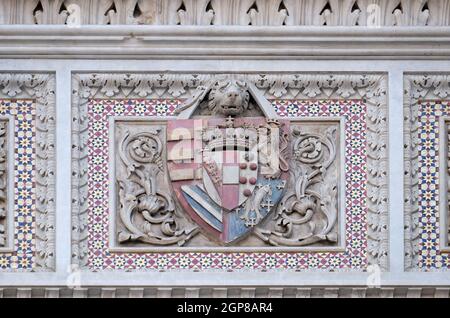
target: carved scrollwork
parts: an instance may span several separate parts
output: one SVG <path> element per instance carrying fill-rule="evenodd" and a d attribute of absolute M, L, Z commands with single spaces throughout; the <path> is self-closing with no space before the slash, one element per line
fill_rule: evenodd
<path fill-rule="evenodd" d="M 291 161 L 291 177 L 287 186 L 287 190 L 278 207 L 270 229 L 257 229 L 256 234 L 265 241 L 273 245 L 294 246 L 303 246 L 322 241 L 326 241 L 334 243 L 338 240 L 336 224 L 338 216 L 338 180 L 336 158 L 336 142 L 337 126 L 328 127 L 323 133 L 307 132 L 300 126 L 293 126 L 292 131 L 292 141 L 293 157 Z"/>
<path fill-rule="evenodd" d="M 335 74 L 328 75 L 316 74 L 174 74 L 170 73 L 130 74 L 77 74 L 74 78 L 73 111 L 74 115 L 74 146 L 78 152 L 74 155 L 75 169 L 78 177 L 73 179 L 73 187 L 76 200 L 73 207 L 74 215 L 74 262 L 87 267 L 86 220 L 87 206 L 84 202 L 88 188 L 86 173 L 88 150 L 86 145 L 88 117 L 87 108 L 88 102 L 93 98 L 103 98 L 110 99 L 123 98 L 138 99 L 144 97 L 148 99 L 157 98 L 178 98 L 184 100 L 188 110 L 195 108 L 196 103 L 199 109 L 208 106 L 208 95 L 216 82 L 220 82 L 224 78 L 239 80 L 247 84 L 247 90 L 250 95 L 250 104 L 254 105 L 266 99 L 365 99 L 367 108 L 367 169 L 369 177 L 367 183 L 368 260 L 370 264 L 377 264 L 386 270 L 388 256 L 387 169 L 386 80 L 382 75 Z M 284 229 L 277 226 L 278 216 L 276 210 L 262 220 L 259 226 L 252 227 L 252 234 L 236 243 L 239 247 L 267 247 L 275 242 L 262 241 L 260 237 L 268 239 L 281 238 L 292 244 L 294 237 L 307 236 L 311 223 L 318 223 L 312 235 L 322 235 L 326 238 L 310 245 L 335 246 L 332 235 L 343 232 L 337 219 L 327 235 L 327 226 L 333 224 L 333 214 L 337 211 L 336 202 L 338 193 L 342 194 L 339 181 L 343 177 L 338 166 L 340 157 L 336 154 L 334 162 L 324 171 L 319 170 L 320 174 L 314 179 L 322 182 L 310 182 L 307 190 L 313 191 L 315 195 L 311 200 L 316 206 L 312 221 L 300 225 L 294 224 L 291 238 L 283 238 Z M 290 155 L 293 143 L 291 136 L 280 137 L 280 151 L 288 150 L 289 171 L 292 166 L 299 172 L 310 174 L 317 169 L 317 163 L 306 164 L 300 161 L 314 160 L 315 156 L 320 156 L 319 164 L 323 167 L 329 157 L 329 148 L 323 143 L 317 144 L 317 138 L 305 139 L 295 159 Z M 326 140 L 326 128 L 330 127 L 330 122 L 323 123 L 306 121 L 299 124 L 305 133 L 321 136 L 322 140 Z M 183 246 L 189 248 L 210 246 L 213 251 L 217 246 L 213 246 L 209 237 L 199 233 Z M 301 205 L 306 206 L 305 215 L 309 212 L 304 198 L 298 199 L 296 193 L 286 202 L 299 210 Z M 277 191 L 292 189 L 297 185 L 293 177 L 290 184 L 277 183 Z M 146 244 L 141 241 L 129 242 L 127 247 L 136 246 L 153 250 L 152 244 Z M 178 218 L 176 208 L 174 213 L 185 228 L 191 228 L 194 221 Z M 139 211 L 132 222 L 141 226 L 145 219 Z M 170 191 L 165 180 L 156 183 L 162 187 L 160 191 Z M 142 202 L 141 208 L 153 206 L 160 201 Z M 260 211 L 266 211 L 270 204 L 264 200 Z M 280 168 L 284 173 L 287 168 L 287 162 L 280 162 Z M 270 104 L 266 107 L 258 107 L 265 112 L 274 107 Z M 334 135 L 335 147 L 344 151 Z M 301 218 L 301 214 L 293 211 L 290 216 Z M 115 223 L 124 229 L 118 216 Z M 166 171 L 158 172 L 158 177 L 165 175 Z M 163 144 L 166 145 L 165 139 L 158 134 Z M 120 158 L 116 157 L 116 169 L 118 161 L 122 164 Z M 298 165 L 305 166 L 304 170 L 299 170 Z M 290 246 L 281 242 L 278 246 Z M 295 206 L 290 201 L 299 201 Z M 268 114 L 266 118 L 277 118 Z M 130 135 L 137 133 L 130 129 Z M 255 230 L 260 236 L 254 236 Z M 121 140 L 121 135 L 114 140 Z M 183 119 L 180 114 L 177 119 Z M 243 210 L 239 216 L 244 216 Z"/>
<path fill-rule="evenodd" d="M 34 175 L 36 180 L 36 202 L 35 214 L 36 226 L 36 250 L 35 259 L 36 265 L 34 270 L 49 270 L 54 268 L 55 258 L 54 250 L 55 218 L 55 114 L 55 80 L 54 76 L 47 74 L 13 73 L 4 73 L 0 75 L 0 97 L 6 99 L 16 98 L 25 99 L 33 99 L 35 104 L 36 112 L 36 171 Z"/>
<path fill-rule="evenodd" d="M 166 173 L 162 159 L 164 149 L 161 137 L 162 127 L 147 127 L 145 132 L 132 132 L 127 128 L 123 128 L 123 133 L 119 140 L 119 170 L 117 176 L 119 204 L 119 215 L 122 227 L 119 231 L 118 239 L 120 243 L 131 241 L 137 241 L 162 246 L 177 244 L 181 246 L 188 240 L 197 233 L 197 227 L 186 225 L 186 221 L 182 215 L 178 214 L 166 183 Z"/>

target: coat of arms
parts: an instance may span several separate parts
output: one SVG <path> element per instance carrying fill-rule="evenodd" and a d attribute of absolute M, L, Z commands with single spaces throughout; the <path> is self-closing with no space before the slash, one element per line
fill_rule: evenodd
<path fill-rule="evenodd" d="M 255 117 L 237 118 L 230 117 L 225 119 L 207 119 L 174 121 L 168 125 L 169 146 L 168 144 L 169 174 L 178 199 L 185 210 L 203 229 L 220 241 L 227 243 L 237 240 L 262 221 L 278 203 L 281 198 L 288 177 L 286 156 L 288 148 L 287 143 L 288 122 Z"/>
<path fill-rule="evenodd" d="M 120 223 L 118 241 L 122 244 L 137 242 L 158 246 L 248 245 L 301 246 L 323 242 L 337 243 L 338 180 L 339 162 L 337 151 L 339 146 L 338 131 L 340 123 L 335 121 L 293 123 L 277 118 L 272 105 L 251 82 L 231 78 L 216 80 L 197 87 L 192 95 L 177 111 L 177 118 L 166 122 L 152 125 L 142 121 L 133 123 L 116 122 L 118 157 L 116 171 L 119 191 L 118 195 Z"/>

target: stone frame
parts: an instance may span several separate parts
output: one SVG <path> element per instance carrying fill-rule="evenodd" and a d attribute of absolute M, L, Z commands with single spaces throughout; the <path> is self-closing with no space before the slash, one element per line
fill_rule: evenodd
<path fill-rule="evenodd" d="M 156 253 L 161 252 L 216 252 L 220 253 L 231 252 L 288 252 L 341 252 L 345 251 L 346 244 L 345 225 L 345 178 L 341 175 L 345 168 L 344 159 L 344 148 L 339 148 L 337 170 L 341 172 L 338 178 L 338 221 L 336 225 L 339 239 L 336 245 L 326 246 L 259 246 L 255 247 L 243 246 L 229 246 L 225 247 L 221 246 L 200 247 L 177 247 L 149 246 L 145 247 L 129 246 L 119 246 L 115 240 L 116 231 L 117 226 L 116 222 L 117 218 L 115 191 L 116 191 L 115 178 L 115 168 L 116 162 L 111 160 L 108 164 L 108 170 L 110 171 L 109 182 L 111 185 L 109 188 L 109 242 L 108 250 L 113 253 L 141 253 L 152 252 Z M 324 118 L 290 118 L 291 125 L 296 125 L 303 122 L 309 124 L 316 122 L 325 123 L 335 123 L 339 128 L 336 138 L 339 144 L 343 145 L 345 142 L 345 131 L 344 133 L 345 120 L 344 116 L 328 117 Z M 166 125 L 167 117 L 166 119 L 159 117 L 109 116 L 109 130 L 108 135 L 113 136 L 116 128 L 113 124 L 117 122 L 146 122 L 151 125 Z M 112 158 L 116 149 L 111 138 L 109 141 L 109 156 Z M 180 118 L 181 114 L 174 117 L 175 118 Z"/>
<path fill-rule="evenodd" d="M 359 98 L 364 99 L 368 108 L 368 165 L 369 169 L 368 190 L 368 201 L 369 213 L 368 218 L 369 264 L 376 264 L 384 270 L 388 269 L 388 250 L 389 246 L 388 225 L 388 206 L 387 117 L 386 94 L 386 78 L 382 75 L 367 75 L 345 74 L 323 75 L 298 73 L 266 74 L 245 74 L 249 81 L 256 83 L 261 80 L 256 86 L 268 96 L 274 98 L 288 98 L 294 91 L 299 99 L 338 99 Z M 157 89 L 162 89 L 170 96 L 178 98 L 187 96 L 186 88 L 194 88 L 211 75 L 200 73 L 191 74 L 163 73 L 129 74 L 128 73 L 74 74 L 72 80 L 72 171 L 72 263 L 85 269 L 88 255 L 87 242 L 87 149 L 87 103 L 92 98 L 146 98 L 157 96 Z M 164 116 L 158 118 L 164 121 Z"/>
<path fill-rule="evenodd" d="M 35 173 L 36 191 L 36 235 L 35 266 L 34 271 L 51 271 L 55 269 L 55 201 L 56 197 L 55 188 L 55 171 L 56 167 L 55 154 L 55 122 L 56 118 L 55 95 L 55 77 L 53 74 L 31 73 L 0 73 L 0 98 L 5 99 L 30 99 L 35 103 L 36 111 L 36 169 Z M 10 129 L 10 134 L 13 135 L 13 130 Z"/>
<path fill-rule="evenodd" d="M 404 234 L 405 242 L 405 271 L 415 271 L 419 270 L 420 263 L 419 258 L 422 229 L 420 220 L 419 207 L 419 170 L 418 165 L 419 161 L 418 154 L 419 140 L 418 136 L 419 126 L 419 104 L 420 100 L 434 101 L 442 101 L 449 97 L 450 93 L 449 85 L 450 81 L 450 76 L 446 74 L 423 74 L 409 74 L 404 77 L 404 156 L 405 163 L 404 180 L 404 194 L 405 198 L 404 213 L 405 230 Z M 446 196 L 441 193 L 439 196 L 439 219 L 448 218 L 448 207 L 444 209 L 445 205 L 443 200 Z M 448 243 L 448 237 L 444 240 L 440 240 L 439 248 L 441 252 L 448 253 L 450 250 Z M 449 228 L 449 221 L 444 222 L 440 222 L 440 232 L 448 232 Z M 443 180 L 448 180 L 448 175 L 439 178 L 439 189 L 441 192 L 445 189 Z M 442 164 L 447 160 L 445 151 L 440 151 L 438 161 Z M 439 123 L 439 133 L 442 134 L 442 123 L 448 120 L 447 116 L 441 116 Z M 439 150 L 443 149 L 445 139 L 440 138 Z M 445 270 L 445 266 L 443 268 L 439 270 Z"/>
<path fill-rule="evenodd" d="M 9 24 L 52 24 L 63 25 L 84 24 L 111 25 L 123 24 L 172 25 L 248 25 L 257 26 L 261 25 L 282 26 L 308 25 L 319 26 L 325 25 L 330 26 L 342 25 L 359 27 L 380 25 L 385 26 L 424 25 L 448 25 L 448 17 L 438 13 L 445 12 L 448 7 L 447 3 L 431 1 L 427 4 L 420 0 L 400 1 L 380 1 L 375 3 L 369 0 L 341 1 L 311 0 L 307 1 L 289 0 L 240 0 L 236 1 L 230 0 L 211 1 L 207 0 L 184 0 L 154 0 L 146 2 L 137 0 L 123 1 L 111 0 L 100 3 L 96 0 L 69 0 L 61 1 L 43 0 L 39 9 L 37 3 L 31 1 L 18 4 L 13 0 L 4 0 L 0 5 L 1 10 L 8 14 L 0 15 L 0 23 Z"/>

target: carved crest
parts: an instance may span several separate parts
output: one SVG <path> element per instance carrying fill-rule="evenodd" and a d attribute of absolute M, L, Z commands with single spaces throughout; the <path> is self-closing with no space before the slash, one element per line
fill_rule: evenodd
<path fill-rule="evenodd" d="M 183 207 L 195 222 L 211 235 L 222 242 L 228 243 L 240 238 L 261 222 L 272 210 L 280 200 L 288 177 L 287 156 L 286 138 L 289 126 L 287 121 L 268 120 L 262 117 L 252 118 L 230 118 L 224 119 L 183 120 L 168 123 L 168 162 L 170 178 L 178 199 Z"/>
<path fill-rule="evenodd" d="M 157 123 L 142 121 L 116 122 L 116 169 L 118 213 L 118 242 L 172 247 L 176 246 L 195 247 L 229 245 L 244 246 L 279 246 L 292 247 L 316 244 L 337 245 L 339 238 L 338 212 L 339 208 L 341 159 L 338 153 L 342 144 L 340 140 L 342 125 L 339 119 L 294 122 L 278 119 L 271 104 L 253 83 L 241 76 L 212 77 L 195 88 L 191 96 L 177 109 L 178 119 Z"/>

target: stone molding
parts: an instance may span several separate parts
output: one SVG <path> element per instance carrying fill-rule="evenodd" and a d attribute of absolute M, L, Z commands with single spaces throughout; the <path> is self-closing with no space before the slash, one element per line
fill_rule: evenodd
<path fill-rule="evenodd" d="M 450 24 L 449 12 L 450 4 L 449 0 L 332 0 L 170 0 L 12 0 L 3 0 L 0 4 L 0 24 L 57 24 L 64 25 L 95 24 L 99 25 L 120 24 L 177 25 L 226 25 L 277 26 L 376 26 L 445 26 Z"/>
<path fill-rule="evenodd" d="M 282 98 L 337 99 L 364 99 L 368 109 L 368 150 L 368 217 L 369 263 L 379 265 L 383 271 L 388 269 L 389 230 L 388 199 L 387 119 L 386 90 L 386 78 L 382 75 L 345 75 L 341 74 L 329 75 L 305 74 L 244 74 L 243 77 L 263 91 L 267 98 L 278 99 Z M 87 174 L 88 135 L 87 105 L 91 98 L 149 98 L 153 97 L 186 98 L 191 90 L 212 77 L 219 75 L 158 73 L 138 74 L 104 74 L 74 74 L 72 84 L 72 193 L 72 263 L 84 268 L 87 264 L 88 249 L 87 242 L 87 197 L 88 185 Z"/>
<path fill-rule="evenodd" d="M 218 286 L 204 287 L 200 286 L 184 287 L 117 287 L 115 286 L 72 288 L 60 286 L 53 287 L 10 287 L 0 288 L 0 298 L 65 298 L 69 297 L 78 298 L 167 298 L 175 297 L 188 298 L 266 298 L 422 298 L 449 298 L 450 287 L 427 287 L 413 286 L 372 288 L 366 287 L 309 287 L 305 286 L 293 287 L 279 287 L 275 286 L 267 287 L 226 287 Z"/>
<path fill-rule="evenodd" d="M 420 100 L 442 101 L 449 98 L 450 92 L 450 76 L 446 74 L 411 74 L 404 77 L 404 83 L 405 93 L 404 98 L 404 146 L 405 174 L 404 183 L 405 205 L 404 215 L 405 225 L 405 270 L 411 271 L 419 269 L 419 262 L 420 244 L 422 229 L 420 221 L 419 206 L 419 176 L 420 174 L 418 165 L 419 161 L 419 144 L 420 142 L 418 134 L 420 124 L 418 119 L 419 113 L 419 104 Z M 445 227 L 441 227 L 442 230 L 449 231 Z"/>
<path fill-rule="evenodd" d="M 108 26 L 91 25 L 74 28 L 58 25 L 35 26 L 31 25 L 0 25 L 0 58 L 30 58 L 117 59 L 198 59 L 205 60 L 224 59 L 228 60 L 237 59 L 253 60 L 258 59 L 270 60 L 279 59 L 287 60 L 294 59 L 348 59 L 367 60 L 374 59 L 393 60 L 419 59 L 434 60 L 450 57 L 449 27 L 385 27 L 375 28 L 307 26 L 303 27 L 287 26 L 280 27 L 262 26 L 255 28 L 247 26 L 157 26 L 116 25 Z M 91 44 L 99 40 L 103 41 L 101 46 Z"/>
<path fill-rule="evenodd" d="M 55 171 L 56 165 L 55 156 L 55 79 L 53 75 L 46 74 L 16 73 L 0 73 L 0 98 L 7 99 L 15 99 L 19 98 L 28 99 L 33 99 L 36 106 L 36 170 L 35 174 L 36 182 L 36 253 L 36 270 L 53 270 L 55 266 Z"/>

